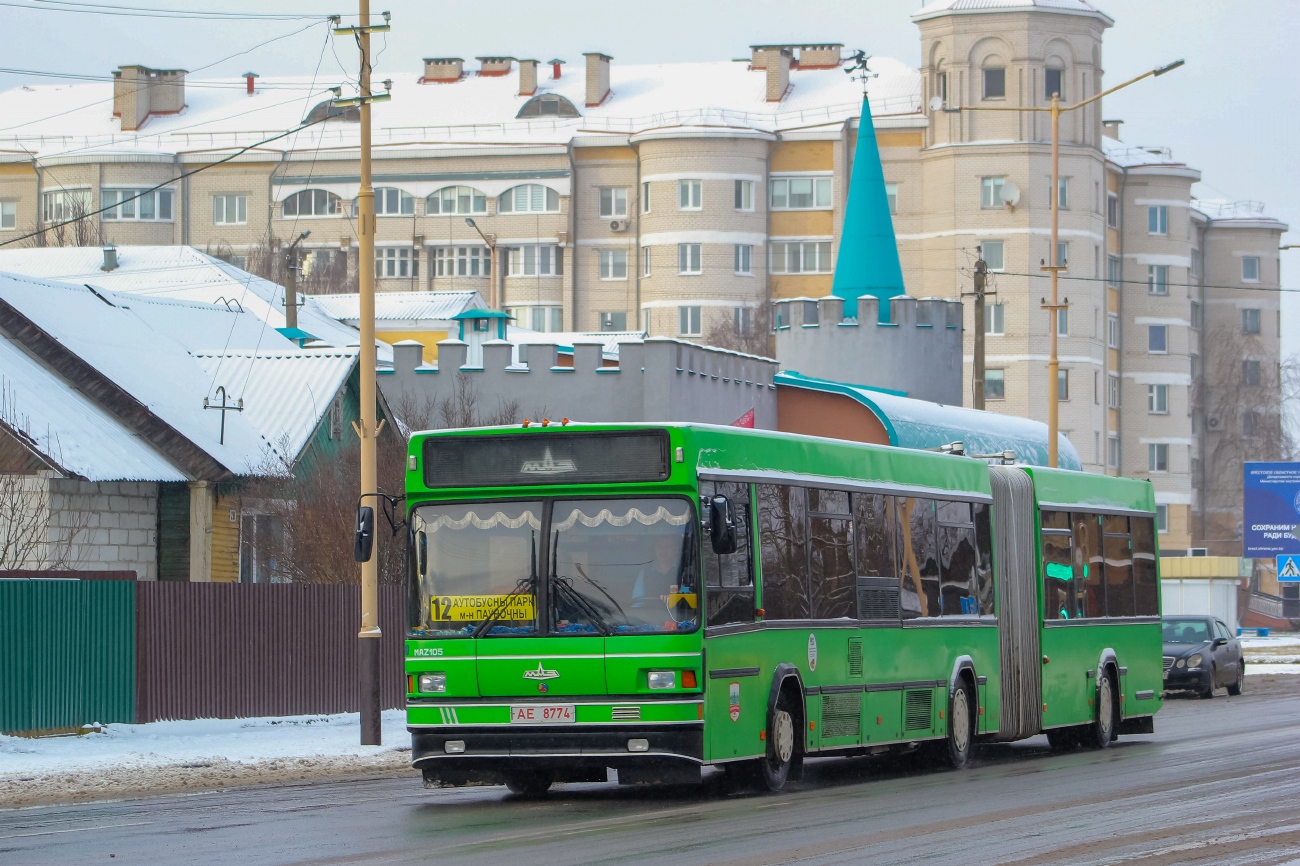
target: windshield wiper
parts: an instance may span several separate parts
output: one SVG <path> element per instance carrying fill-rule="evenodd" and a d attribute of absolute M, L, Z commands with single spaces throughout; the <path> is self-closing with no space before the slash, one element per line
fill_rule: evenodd
<path fill-rule="evenodd" d="M 625 624 L 629 624 L 630 620 L 622 607 L 606 589 L 587 575 L 581 565 L 575 563 L 575 571 L 582 579 L 594 587 L 607 599 L 614 605 L 618 612 L 623 618 Z"/>
<path fill-rule="evenodd" d="M 548 578 L 548 587 L 562 589 L 573 604 L 591 620 L 591 626 L 604 636 L 613 635 L 613 630 L 591 601 L 575 589 L 565 579 L 558 577 L 558 531 L 556 531 L 552 548 L 552 563 Z"/>
<path fill-rule="evenodd" d="M 519 581 L 516 588 L 502 598 L 487 617 L 479 624 L 471 634 L 471 638 L 478 638 L 492 626 L 509 607 L 511 601 L 526 590 L 530 590 L 535 597 L 538 577 L 537 571 L 536 539 L 535 532 L 530 534 L 531 549 L 530 564 L 530 573 L 528 577 Z"/>

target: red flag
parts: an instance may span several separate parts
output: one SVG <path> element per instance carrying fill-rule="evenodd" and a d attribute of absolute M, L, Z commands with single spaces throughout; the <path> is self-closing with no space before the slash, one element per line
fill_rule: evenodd
<path fill-rule="evenodd" d="M 752 408 L 729 425 L 744 428 L 755 428 L 755 410 Z"/>

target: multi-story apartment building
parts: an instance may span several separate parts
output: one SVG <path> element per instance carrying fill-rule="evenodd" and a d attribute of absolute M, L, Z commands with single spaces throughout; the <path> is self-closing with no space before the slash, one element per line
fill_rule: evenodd
<path fill-rule="evenodd" d="M 1263 215 L 1199 206 L 1190 191 L 1200 174 L 1163 151 L 1123 146 L 1097 104 L 1066 114 L 1061 122 L 1060 249 L 1050 250 L 1050 130 L 1042 112 L 968 110 L 1043 107 L 1057 91 L 1068 105 L 1102 90 L 1102 41 L 1113 20 L 1085 0 L 936 0 L 913 15 L 921 38 L 921 69 L 879 57 L 871 60 L 870 105 L 908 292 L 950 299 L 970 290 L 972 265 L 981 255 L 991 271 L 985 390 L 990 410 L 1045 417 L 1049 327 L 1059 333 L 1061 425 L 1089 470 L 1152 478 L 1161 507 L 1164 548 L 1234 544 L 1240 492 L 1230 466 L 1256 454 L 1231 447 L 1277 430 L 1276 246 L 1284 225 Z M 703 339 L 713 327 L 753 328 L 756 312 L 774 299 L 830 295 L 862 102 L 860 85 L 844 73 L 841 45 L 753 45 L 743 61 L 626 66 L 601 53 L 586 54 L 580 67 L 503 57 L 425 59 L 423 70 L 392 70 L 392 102 L 375 105 L 376 262 L 379 290 L 476 289 L 523 325 L 541 330 L 645 330 L 655 335 Z M 355 113 L 330 108 L 328 89 L 304 80 L 187 81 L 184 72 L 124 67 L 114 74 L 110 117 L 108 83 L 25 88 L 0 94 L 0 243 L 44 227 L 44 243 L 192 244 L 252 265 L 306 230 L 307 282 L 327 283 L 356 270 L 357 127 Z M 1052 318 L 1040 307 L 1054 255 L 1066 263 L 1060 289 L 1070 308 Z M 107 206 L 98 219 L 50 230 L 61 219 Z M 270 136 L 323 117 L 324 121 L 268 143 Z M 1209 338 L 1236 322 L 1232 341 Z M 157 183 L 166 186 L 132 202 L 130 196 Z M 971 359 L 973 322 L 966 322 L 966 356 Z"/>

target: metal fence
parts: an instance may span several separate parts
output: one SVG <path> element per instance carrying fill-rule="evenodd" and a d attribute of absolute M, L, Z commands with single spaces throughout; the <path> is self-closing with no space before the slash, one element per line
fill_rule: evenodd
<path fill-rule="evenodd" d="M 354 712 L 359 708 L 358 665 L 359 588 L 354 586 L 216 584 L 56 579 L 0 579 L 0 731 L 27 731 L 72 728 L 95 722 L 146 722 L 164 719 L 225 718 Z M 405 630 L 405 588 L 382 585 L 379 592 L 383 663 L 382 704 L 396 708 L 404 702 L 403 645 Z"/>

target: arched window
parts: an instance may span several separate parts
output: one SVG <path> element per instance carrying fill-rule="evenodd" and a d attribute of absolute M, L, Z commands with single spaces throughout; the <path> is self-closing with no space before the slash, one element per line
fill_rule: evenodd
<path fill-rule="evenodd" d="M 309 113 L 304 122 L 309 123 L 318 122 L 324 120 L 330 122 L 338 121 L 349 122 L 360 122 L 360 116 L 359 107 L 338 107 L 332 99 L 317 104 Z"/>
<path fill-rule="evenodd" d="M 530 99 L 522 106 L 517 114 L 517 118 L 544 117 L 561 117 L 572 118 L 581 116 L 575 105 L 565 97 L 554 94 L 539 94 Z"/>
<path fill-rule="evenodd" d="M 482 191 L 466 186 L 451 186 L 435 191 L 426 200 L 426 215 L 453 214 L 479 214 L 486 213 L 486 196 Z"/>
<path fill-rule="evenodd" d="M 396 188 L 385 188 L 381 187 L 375 189 L 375 209 L 376 215 L 414 215 L 415 209 L 413 196 Z"/>
<path fill-rule="evenodd" d="M 282 212 L 283 217 L 304 216 L 334 216 L 343 214 L 343 200 L 338 196 L 323 189 L 307 189 L 294 194 L 283 201 Z"/>
<path fill-rule="evenodd" d="M 505 191 L 498 199 L 498 213 L 523 212 L 559 212 L 559 196 L 556 191 L 538 184 L 525 184 Z"/>

